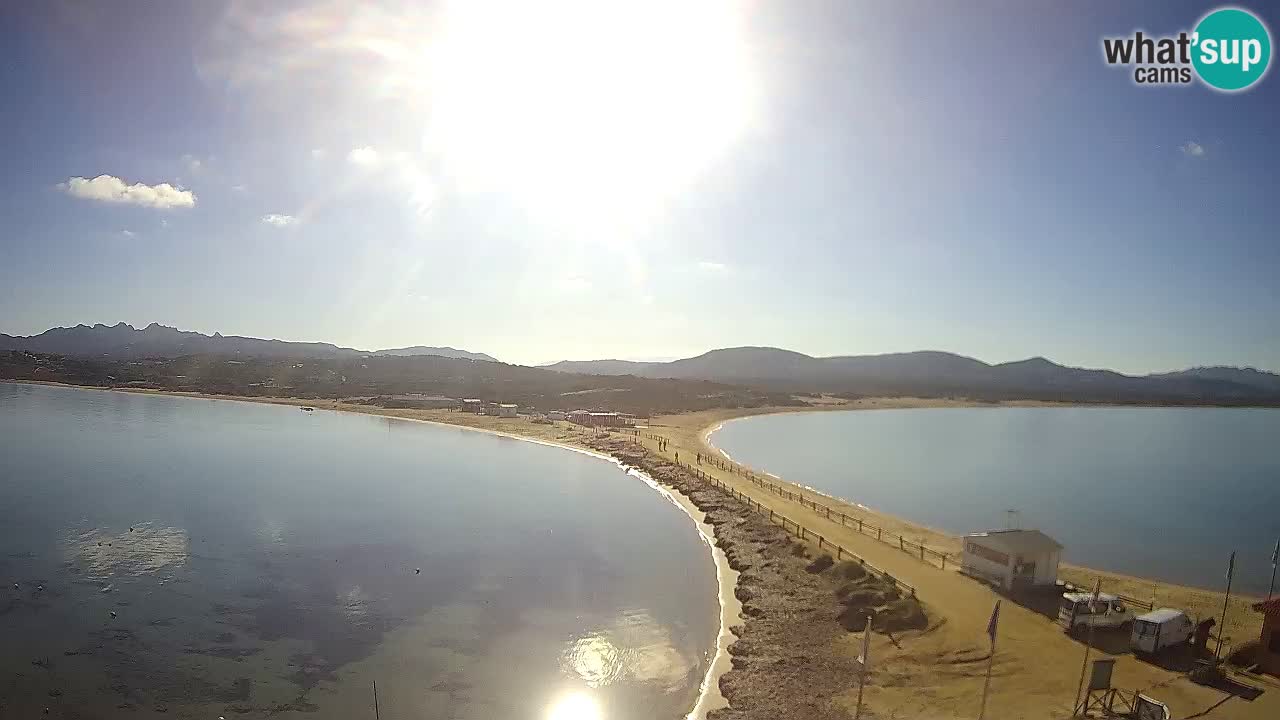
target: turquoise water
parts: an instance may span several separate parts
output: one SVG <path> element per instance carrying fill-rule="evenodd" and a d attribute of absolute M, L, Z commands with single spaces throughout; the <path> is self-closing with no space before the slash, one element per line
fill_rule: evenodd
<path fill-rule="evenodd" d="M 1238 551 L 1235 589 L 1265 594 L 1271 573 L 1270 557 L 1280 530 L 1280 410 L 1195 408 L 946 408 L 784 414 L 729 421 L 711 440 L 736 460 L 818 490 L 939 529 L 957 533 L 1008 526 L 1007 509 L 1017 509 L 1020 526 L 1040 528 L 1065 545 L 1065 560 L 1076 564 L 1221 590 L 1230 552 Z"/>
<path fill-rule="evenodd" d="M 565 697 L 600 707 L 602 718 L 678 717 L 688 710 L 714 649 L 719 615 L 714 560 L 691 520 L 663 495 L 608 461 L 560 449 L 478 433 L 376 417 L 233 402 L 0 383 L 0 653 L 0 717 L 37 717 L 48 706 L 52 717 L 372 717 L 372 684 L 377 683 L 381 717 L 542 718 Z"/>

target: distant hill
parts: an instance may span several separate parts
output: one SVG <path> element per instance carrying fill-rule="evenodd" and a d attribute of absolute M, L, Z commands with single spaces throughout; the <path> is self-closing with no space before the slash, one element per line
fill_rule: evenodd
<path fill-rule="evenodd" d="M 1111 370 L 1066 367 L 1041 357 L 995 365 L 951 353 L 932 351 L 859 356 L 815 357 L 783 349 L 763 347 L 742 347 L 709 351 L 701 356 L 663 363 L 625 363 L 617 360 L 560 362 L 547 367 L 557 371 L 604 375 L 628 374 L 652 378 L 696 379 L 749 385 L 794 392 L 823 392 L 849 396 L 912 395 L 929 397 L 956 396 L 994 400 L 1023 399 L 1132 403 L 1280 404 L 1280 375 L 1249 369 L 1214 367 L 1142 376 L 1125 375 Z"/>
<path fill-rule="evenodd" d="M 212 336 L 153 323 L 140 330 L 122 322 L 111 326 L 100 324 L 53 328 L 37 335 L 26 337 L 0 334 L 0 351 L 16 350 L 79 357 L 104 357 L 116 359 L 167 358 L 199 354 L 228 355 L 268 358 L 292 357 L 313 358 L 349 358 L 367 355 L 390 355 L 405 356 L 428 355 L 495 362 L 491 356 L 447 347 L 440 348 L 421 346 L 379 351 L 374 353 L 318 342 L 297 342 L 224 335 L 215 332 Z"/>
<path fill-rule="evenodd" d="M 370 354 L 377 356 L 436 356 L 449 358 L 475 360 L 491 362 L 498 362 L 494 357 L 484 353 L 475 353 L 448 347 L 412 346 L 410 347 L 379 350 Z"/>
<path fill-rule="evenodd" d="M 414 407 L 431 397 L 474 398 L 520 405 L 523 410 L 586 409 L 619 411 L 643 415 L 727 407 L 798 406 L 803 403 L 789 394 L 701 381 L 681 381 L 568 374 L 539 368 L 428 355 L 406 356 L 368 356 L 313 359 L 212 355 L 198 355 L 140 360 L 73 357 L 29 351 L 0 352 L 0 380 L 31 380 L 119 388 L 148 388 L 248 396 L 284 396 L 304 398 L 346 398 L 387 407 Z"/>

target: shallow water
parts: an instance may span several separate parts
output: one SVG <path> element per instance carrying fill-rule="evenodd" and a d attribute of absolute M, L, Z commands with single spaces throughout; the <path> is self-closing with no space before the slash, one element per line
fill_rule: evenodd
<path fill-rule="evenodd" d="M 0 638 L 0 716 L 35 717 L 48 706 L 52 717 L 372 717 L 372 684 L 376 681 L 381 717 L 546 718 L 560 702 L 598 708 L 602 719 L 677 717 L 689 710 L 710 657 L 718 628 L 717 586 L 711 553 L 689 518 L 673 503 L 608 461 L 559 449 L 473 432 L 377 417 L 231 402 L 0 383 Z"/>
<path fill-rule="evenodd" d="M 727 423 L 710 440 L 736 460 L 827 493 L 939 529 L 960 533 L 1008 526 L 1007 509 L 1016 509 L 1019 526 L 1040 528 L 1066 546 L 1063 559 L 1076 564 L 1221 590 L 1230 552 L 1238 551 L 1235 590 L 1265 594 L 1271 574 L 1270 558 L 1280 531 L 1280 410 L 1196 408 L 944 408 L 786 414 L 748 418 Z"/>

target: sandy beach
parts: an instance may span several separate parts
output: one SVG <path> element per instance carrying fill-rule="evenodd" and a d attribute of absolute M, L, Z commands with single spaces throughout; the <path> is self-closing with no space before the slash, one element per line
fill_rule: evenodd
<path fill-rule="evenodd" d="M 763 507 L 785 514 L 917 588 L 930 620 L 926 628 L 876 636 L 872 649 L 877 660 L 866 685 L 866 704 L 873 717 L 946 718 L 976 716 L 989 650 L 984 628 L 997 595 L 990 589 L 951 570 L 939 568 L 827 518 L 801 503 L 768 493 L 739 475 L 704 466 L 701 470 Z M 817 595 L 800 593 L 798 575 L 783 572 L 771 580 L 768 591 L 797 601 L 754 617 L 748 612 L 734 635 L 764 637 L 755 641 L 785 654 L 787 636 L 804 637 L 815 668 L 835 668 L 830 703 L 815 706 L 810 698 L 770 697 L 759 696 L 753 689 L 780 681 L 760 667 L 738 659 L 717 681 L 731 705 L 710 717 L 851 717 L 856 697 L 854 675 L 837 671 L 858 654 L 860 634 L 845 632 L 833 619 L 838 606 L 807 613 Z M 525 418 L 500 418 L 445 411 L 387 409 L 338 401 L 223 397 L 228 400 L 274 403 L 394 417 L 470 428 L 605 454 L 627 465 L 658 467 L 649 475 L 697 505 L 686 479 L 666 478 L 678 452 L 685 463 L 700 453 L 715 452 L 706 438 L 719 424 L 731 419 L 792 409 L 720 410 L 653 418 L 644 433 L 666 438 L 665 451 L 659 453 L 656 441 L 644 440 L 642 457 L 634 446 L 566 423 L 536 424 Z M 995 659 L 988 718 L 1070 718 L 1084 647 L 1044 615 L 1006 601 L 1000 626 L 1001 642 Z M 1125 636 L 1099 637 L 1094 657 L 1117 657 L 1114 686 L 1147 693 L 1169 705 L 1172 717 L 1269 718 L 1280 715 L 1280 680 L 1236 673 L 1235 684 L 1221 689 L 1191 683 L 1179 662 L 1149 662 L 1129 655 Z M 1084 585 L 1101 575 L 1104 589 L 1208 614 L 1221 611 L 1222 594 L 1064 565 L 1061 576 Z M 849 502 L 843 508 L 939 552 L 958 554 L 958 538 Z M 959 407 L 991 404 L 911 399 L 883 399 L 824 403 L 808 410 L 829 411 L 899 407 Z M 1225 639 L 1228 647 L 1257 636 L 1260 618 L 1247 607 L 1252 599 L 1232 597 Z M 789 631 L 753 632 L 753 623 L 781 621 L 789 617 Z M 703 501 L 711 525 L 726 525 L 724 503 L 708 510 Z M 798 495 L 830 505 L 841 501 L 793 485 Z M 823 671 L 788 666 L 788 672 L 808 683 Z M 754 549 L 762 566 L 778 562 L 764 555 L 767 542 Z M 749 514 L 740 507 L 728 510 L 741 521 Z M 774 713 L 762 710 L 772 702 Z"/>

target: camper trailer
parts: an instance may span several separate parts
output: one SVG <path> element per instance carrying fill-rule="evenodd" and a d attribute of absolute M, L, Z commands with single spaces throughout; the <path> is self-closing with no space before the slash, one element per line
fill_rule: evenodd
<path fill-rule="evenodd" d="M 1131 633 L 1130 645 L 1136 652 L 1154 654 L 1164 649 L 1189 642 L 1196 627 L 1183 611 L 1169 608 L 1161 608 L 1135 618 Z"/>
<path fill-rule="evenodd" d="M 1100 593 L 1096 602 L 1091 602 L 1093 597 L 1092 593 L 1082 592 L 1064 593 L 1059 609 L 1058 621 L 1070 633 L 1075 634 L 1086 630 L 1090 627 L 1097 629 L 1109 629 L 1120 628 L 1134 621 L 1134 613 L 1121 602 L 1117 596 L 1105 593 Z"/>

